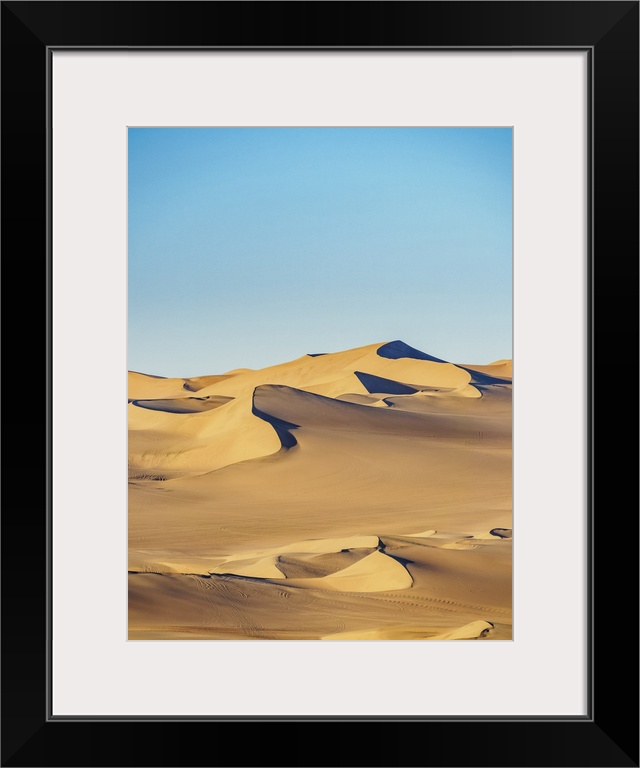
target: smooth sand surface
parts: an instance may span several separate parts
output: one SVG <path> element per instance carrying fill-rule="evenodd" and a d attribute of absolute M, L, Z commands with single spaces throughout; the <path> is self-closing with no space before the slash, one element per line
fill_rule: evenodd
<path fill-rule="evenodd" d="M 241 369 L 214 375 L 171 380 L 135 372 L 129 373 L 129 639 L 481 640 L 512 639 L 512 456 L 511 361 L 502 360 L 486 365 L 451 365 L 398 341 L 327 354 L 309 355 L 261 370 Z"/>

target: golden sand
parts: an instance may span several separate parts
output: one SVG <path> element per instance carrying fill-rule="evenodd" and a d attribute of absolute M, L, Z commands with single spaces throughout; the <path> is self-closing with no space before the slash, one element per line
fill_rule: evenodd
<path fill-rule="evenodd" d="M 512 454 L 511 361 L 501 360 L 489 365 L 456 365 L 431 358 L 397 341 L 317 356 L 306 355 L 291 362 L 259 370 L 241 369 L 218 375 L 168 379 L 129 373 L 129 639 L 262 639 L 403 640 L 511 639 L 512 597 Z"/>

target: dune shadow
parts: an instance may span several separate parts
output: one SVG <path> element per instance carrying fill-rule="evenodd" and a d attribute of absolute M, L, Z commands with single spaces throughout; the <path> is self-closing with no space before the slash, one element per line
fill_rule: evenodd
<path fill-rule="evenodd" d="M 414 387 L 389 379 L 358 371 L 355 371 L 354 374 L 369 393 L 384 393 L 390 395 L 397 395 L 414 394 L 419 390 Z"/>
<path fill-rule="evenodd" d="M 475 388 L 480 392 L 482 396 L 488 395 L 501 396 L 499 395 L 505 396 L 505 392 L 508 396 L 511 392 L 512 387 L 511 382 L 501 384 L 474 384 Z"/>
<path fill-rule="evenodd" d="M 281 443 L 283 448 L 292 448 L 298 444 L 296 438 L 291 434 L 291 430 L 299 429 L 300 425 L 285 421 L 263 411 L 257 408 L 255 404 L 255 396 L 256 392 L 255 388 L 252 397 L 252 413 L 272 426 L 276 433 Z"/>
<path fill-rule="evenodd" d="M 397 562 L 406 568 L 410 564 L 414 564 L 416 561 L 396 555 L 392 554 L 385 550 L 384 554 Z"/>
<path fill-rule="evenodd" d="M 398 359 L 405 358 L 423 360 L 434 362 L 443 363 L 448 362 L 427 354 L 406 344 L 400 340 L 396 340 L 383 345 L 377 349 L 378 356 L 389 359 Z"/>
<path fill-rule="evenodd" d="M 510 379 L 501 378 L 489 375 L 461 365 L 457 365 L 456 367 L 460 368 L 470 374 L 471 378 L 470 383 L 476 385 L 484 385 L 486 386 L 500 384 L 510 384 L 512 383 Z"/>

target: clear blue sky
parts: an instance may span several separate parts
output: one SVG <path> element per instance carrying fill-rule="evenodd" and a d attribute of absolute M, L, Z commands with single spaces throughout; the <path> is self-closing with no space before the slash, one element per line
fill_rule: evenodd
<path fill-rule="evenodd" d="M 128 134 L 128 313 L 128 369 L 163 376 L 192 376 L 219 373 L 239 367 L 258 368 L 294 359 L 306 353 L 328 352 L 397 339 L 450 362 L 483 363 L 511 357 L 512 237 L 512 133 L 510 128 L 130 128 Z"/>

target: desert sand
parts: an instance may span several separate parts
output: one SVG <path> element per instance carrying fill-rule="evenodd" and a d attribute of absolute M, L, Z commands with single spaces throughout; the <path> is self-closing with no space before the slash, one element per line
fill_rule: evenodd
<path fill-rule="evenodd" d="M 398 340 L 328 354 L 307 354 L 295 360 L 259 370 L 243 369 L 189 378 L 163 378 L 130 371 L 128 402 L 129 444 L 129 640 L 178 639 L 229 640 L 511 640 L 512 630 L 512 367 L 508 359 L 486 364 L 453 364 L 428 355 Z"/>

